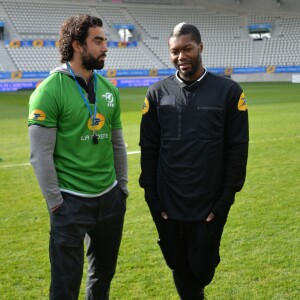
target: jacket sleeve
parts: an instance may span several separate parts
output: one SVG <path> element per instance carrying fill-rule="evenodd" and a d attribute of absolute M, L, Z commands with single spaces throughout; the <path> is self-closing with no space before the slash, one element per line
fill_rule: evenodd
<path fill-rule="evenodd" d="M 160 141 L 160 127 L 157 115 L 157 107 L 156 103 L 153 99 L 148 90 L 147 96 L 144 101 L 142 112 L 142 116 L 140 128 L 140 143 L 139 143 L 141 150 L 141 174 L 139 179 L 139 183 L 141 187 L 145 189 L 145 195 L 146 199 L 156 197 L 156 176 L 159 153 Z"/>
<path fill-rule="evenodd" d="M 247 105 L 245 101 L 245 97 L 243 92 L 238 85 L 228 99 L 227 108 L 227 112 L 225 124 L 224 165 L 224 177 L 221 195 L 219 199 L 214 205 L 212 209 L 212 212 L 217 219 L 222 222 L 226 222 L 227 217 L 231 206 L 234 202 L 235 194 L 241 190 L 244 184 L 246 175 L 246 169 L 248 153 L 249 134 Z"/>
<path fill-rule="evenodd" d="M 220 200 L 227 201 L 233 204 L 235 193 L 241 190 L 244 184 L 246 175 L 246 169 L 248 153 L 249 134 L 248 115 L 248 111 L 244 93 L 239 87 L 234 89 L 230 98 L 227 104 L 227 112 L 225 128 L 225 141 L 224 150 L 225 148 L 224 157 L 224 172 L 223 191 Z"/>

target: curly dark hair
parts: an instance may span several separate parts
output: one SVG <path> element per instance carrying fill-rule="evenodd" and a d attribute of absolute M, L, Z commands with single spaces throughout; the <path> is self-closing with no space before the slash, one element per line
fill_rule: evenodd
<path fill-rule="evenodd" d="M 84 44 L 87 37 L 89 28 L 94 27 L 103 27 L 103 23 L 101 19 L 97 17 L 95 17 L 88 15 L 79 15 L 77 16 L 73 16 L 64 21 L 60 28 L 59 51 L 61 56 L 60 60 L 62 64 L 63 63 L 68 61 L 72 59 L 74 50 L 73 51 L 72 42 L 77 41 L 82 45 Z"/>

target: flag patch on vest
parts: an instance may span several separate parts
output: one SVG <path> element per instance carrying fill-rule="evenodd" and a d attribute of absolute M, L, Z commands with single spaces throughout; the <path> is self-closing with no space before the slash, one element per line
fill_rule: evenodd
<path fill-rule="evenodd" d="M 145 98 L 144 101 L 142 109 L 142 113 L 143 115 L 147 113 L 149 110 L 149 102 L 147 98 Z"/>
<path fill-rule="evenodd" d="M 35 110 L 33 110 L 29 116 L 30 121 L 31 120 L 44 121 L 46 119 L 46 115 L 44 111 L 37 109 Z"/>
<path fill-rule="evenodd" d="M 244 93 L 242 93 L 239 100 L 238 105 L 238 110 L 242 111 L 246 111 L 247 109 L 247 105 Z"/>

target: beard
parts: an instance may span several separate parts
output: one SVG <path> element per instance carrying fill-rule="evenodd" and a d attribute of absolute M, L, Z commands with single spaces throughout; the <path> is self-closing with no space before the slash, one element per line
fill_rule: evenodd
<path fill-rule="evenodd" d="M 178 70 L 180 77 L 186 79 L 184 80 L 189 80 L 189 79 L 194 77 L 199 71 L 202 65 L 202 59 L 200 51 L 199 52 L 197 58 L 192 65 L 191 69 L 187 71 L 181 71 L 178 65 L 178 64 L 179 63 L 175 64 L 175 68 Z"/>
<path fill-rule="evenodd" d="M 93 69 L 99 70 L 103 69 L 104 65 L 104 61 L 103 60 L 99 60 L 100 57 L 105 57 L 106 55 L 105 53 L 100 55 L 96 58 L 95 58 L 90 54 L 89 54 L 85 51 L 84 51 L 81 58 L 82 58 L 82 63 L 83 67 L 87 70 L 95 70 Z"/>

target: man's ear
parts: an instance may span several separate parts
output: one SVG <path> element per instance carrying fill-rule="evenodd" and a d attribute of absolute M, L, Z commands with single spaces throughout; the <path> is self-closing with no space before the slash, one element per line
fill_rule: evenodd
<path fill-rule="evenodd" d="M 199 45 L 199 48 L 201 54 L 202 52 L 204 47 L 202 41 Z"/>
<path fill-rule="evenodd" d="M 72 42 L 72 45 L 74 52 L 78 53 L 82 53 L 82 46 L 79 42 L 79 41 L 76 40 Z"/>

